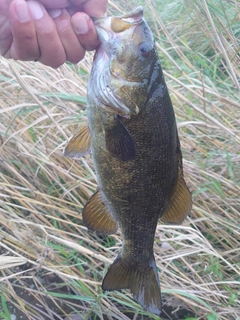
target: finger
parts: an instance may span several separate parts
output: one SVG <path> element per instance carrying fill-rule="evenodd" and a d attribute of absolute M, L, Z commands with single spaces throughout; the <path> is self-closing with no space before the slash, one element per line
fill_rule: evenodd
<path fill-rule="evenodd" d="M 101 17 L 105 16 L 107 8 L 107 5 L 108 1 L 106 0 L 88 0 L 83 3 L 83 11 L 89 15 L 91 17 Z"/>
<path fill-rule="evenodd" d="M 54 10 L 48 10 L 49 15 L 53 18 L 57 29 L 58 34 L 64 48 L 66 54 L 66 58 L 68 62 L 69 61 L 73 63 L 77 63 L 81 60 L 82 60 L 85 54 L 85 50 L 81 45 L 79 42 L 75 32 L 74 31 L 71 22 L 71 18 L 67 11 L 63 9 L 56 9 Z"/>
<path fill-rule="evenodd" d="M 39 0 L 40 3 L 46 8 L 50 9 L 65 8 L 69 6 L 69 1 L 67 0 L 50 0 L 52 1 L 46 0 Z"/>
<path fill-rule="evenodd" d="M 13 40 L 13 41 L 9 50 L 8 57 L 10 58 L 22 60 L 32 60 L 38 57 L 40 52 L 37 41 L 35 28 L 34 23 L 32 19 L 27 5 L 24 0 L 16 0 L 12 1 L 9 7 L 9 19 Z"/>
<path fill-rule="evenodd" d="M 40 50 L 40 56 L 38 60 L 44 64 L 50 66 L 54 68 L 58 67 L 66 61 L 66 56 L 65 51 L 61 42 L 59 38 L 57 30 L 55 25 L 52 19 L 47 12 L 43 6 L 37 1 L 31 1 L 33 0 L 27 2 L 32 18 L 33 18 L 39 46 Z"/>
<path fill-rule="evenodd" d="M 73 27 L 76 33 L 78 39 L 82 47 L 83 47 L 87 50 L 92 50 L 96 48 L 99 44 L 99 42 L 94 24 L 90 17 L 86 14 L 82 12 L 77 12 L 71 19 Z"/>
<path fill-rule="evenodd" d="M 92 17 L 101 17 L 105 15 L 107 7 L 108 0 L 70 0 L 71 3 L 77 6 L 82 5 L 82 8 L 85 13 Z"/>
<path fill-rule="evenodd" d="M 9 55 L 9 49 L 12 43 L 12 33 L 10 27 L 8 16 L 9 1 L 5 0 L 0 0 L 0 55 L 1 55 L 7 58 Z"/>

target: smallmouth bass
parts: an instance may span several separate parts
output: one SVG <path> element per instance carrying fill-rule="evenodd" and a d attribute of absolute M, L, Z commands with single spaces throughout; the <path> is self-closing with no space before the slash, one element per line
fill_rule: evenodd
<path fill-rule="evenodd" d="M 98 189 L 83 208 L 83 221 L 88 228 L 99 233 L 111 234 L 121 229 L 123 241 L 121 252 L 110 267 L 102 283 L 102 290 L 113 290 L 130 289 L 135 299 L 147 310 L 157 315 L 161 314 L 161 291 L 153 249 L 155 232 L 159 218 L 166 223 L 181 224 L 191 209 L 191 195 L 186 185 L 183 174 L 182 157 L 173 107 L 170 98 L 156 50 L 152 33 L 143 16 L 142 6 L 129 13 L 118 17 L 99 18 L 95 20 L 96 29 L 101 43 L 96 52 L 88 85 L 88 124 L 80 128 L 76 135 L 71 139 L 65 150 L 65 156 L 81 157 L 91 150 L 97 177 Z"/>

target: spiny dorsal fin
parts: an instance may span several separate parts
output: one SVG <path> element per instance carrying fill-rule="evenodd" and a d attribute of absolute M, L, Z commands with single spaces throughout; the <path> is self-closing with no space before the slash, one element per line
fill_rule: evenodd
<path fill-rule="evenodd" d="M 112 123 L 110 124 L 105 124 L 105 131 L 106 147 L 109 152 L 114 156 L 119 158 L 124 161 L 126 161 L 131 160 L 135 158 L 135 146 L 132 138 L 129 132 L 126 127 L 122 124 L 120 117 L 121 116 L 115 115 Z"/>
<path fill-rule="evenodd" d="M 118 256 L 109 269 L 103 281 L 102 285 L 102 289 L 108 291 L 126 289 L 130 289 L 132 293 L 135 300 L 141 304 L 144 309 L 155 314 L 160 315 L 162 306 L 161 297 L 160 285 L 155 261 L 154 258 L 148 265 L 144 267 L 140 264 L 123 260 L 121 256 Z"/>
<path fill-rule="evenodd" d="M 110 234 L 116 233 L 118 226 L 117 222 L 113 219 L 110 212 L 108 208 L 104 203 L 101 194 L 99 190 L 97 190 L 95 194 L 94 193 L 86 204 L 83 210 L 83 221 L 86 226 L 89 230 L 97 232 L 97 233 Z"/>
<path fill-rule="evenodd" d="M 90 152 L 91 144 L 91 135 L 89 127 L 87 123 L 79 127 L 76 133 L 71 139 L 68 143 L 64 151 L 64 156 L 71 157 L 79 158 L 85 155 Z"/>

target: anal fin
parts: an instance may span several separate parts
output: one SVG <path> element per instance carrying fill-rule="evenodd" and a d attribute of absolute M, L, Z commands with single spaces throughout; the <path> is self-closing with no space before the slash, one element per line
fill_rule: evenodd
<path fill-rule="evenodd" d="M 94 193 L 86 204 L 83 210 L 83 221 L 86 226 L 89 230 L 104 234 L 112 234 L 117 232 L 118 226 L 117 222 L 114 220 L 108 208 L 104 203 L 101 194 L 99 190 L 98 190 Z"/>
<path fill-rule="evenodd" d="M 180 167 L 179 166 L 178 174 L 178 178 L 177 183 L 175 187 L 174 192 L 170 200 L 169 204 L 167 208 L 164 212 L 161 218 L 162 221 L 166 223 L 175 224 L 181 224 L 189 213 L 190 213 L 192 205 L 192 201 L 191 194 L 185 182 L 182 172 L 182 168 Z"/>
<path fill-rule="evenodd" d="M 126 127 L 125 127 L 121 121 L 120 116 L 116 115 L 115 114 L 113 121 L 110 122 L 112 123 L 104 123 L 105 131 L 106 147 L 109 152 L 114 156 L 119 158 L 124 161 L 126 161 L 131 160 L 135 158 L 135 147 L 134 142 L 129 132 Z"/>
<path fill-rule="evenodd" d="M 160 285 L 155 261 L 154 259 L 145 267 L 141 266 L 136 262 L 125 262 L 119 255 L 109 269 L 104 279 L 102 284 L 102 288 L 104 291 L 108 291 L 126 289 L 130 289 L 133 296 L 136 301 L 141 304 L 144 309 L 155 314 L 160 315 L 162 306 Z"/>
<path fill-rule="evenodd" d="M 90 130 L 88 124 L 83 124 L 85 125 L 80 126 L 76 133 L 71 139 L 68 143 L 64 151 L 64 156 L 71 157 L 79 158 L 85 155 L 90 152 L 91 146 L 91 135 Z"/>

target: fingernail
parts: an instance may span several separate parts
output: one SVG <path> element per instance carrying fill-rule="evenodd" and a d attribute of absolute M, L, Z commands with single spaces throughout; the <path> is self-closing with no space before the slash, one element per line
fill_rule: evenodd
<path fill-rule="evenodd" d="M 17 15 L 20 22 L 25 22 L 29 21 L 29 15 L 27 3 L 24 1 L 21 0 L 15 3 L 15 10 Z"/>
<path fill-rule="evenodd" d="M 72 22 L 73 22 L 73 26 L 76 33 L 79 34 L 86 34 L 89 30 L 88 23 L 85 17 L 78 15 L 80 16 L 76 15 L 78 16 L 74 16 Z"/>
<path fill-rule="evenodd" d="M 61 9 L 50 9 L 52 10 L 48 10 L 48 12 L 52 19 L 53 17 L 53 19 L 56 18 L 61 15 L 62 11 Z"/>
<path fill-rule="evenodd" d="M 42 18 L 44 14 L 42 6 L 36 1 L 28 1 L 27 3 L 30 10 L 31 14 L 33 18 L 33 19 L 37 20 Z"/>

